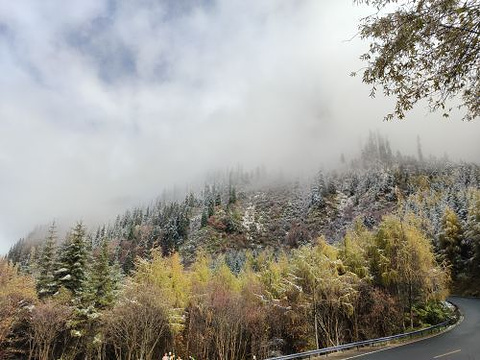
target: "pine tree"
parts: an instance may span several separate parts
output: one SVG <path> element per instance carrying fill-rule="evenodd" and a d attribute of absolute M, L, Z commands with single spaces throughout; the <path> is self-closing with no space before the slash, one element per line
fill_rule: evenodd
<path fill-rule="evenodd" d="M 211 199 L 208 200 L 207 209 L 207 216 L 210 217 L 214 215 L 214 201 Z"/>
<path fill-rule="evenodd" d="M 317 176 L 317 178 L 312 185 L 311 189 L 310 200 L 310 206 L 316 209 L 320 209 L 324 207 L 325 203 L 324 196 L 326 192 L 326 189 L 324 177 L 322 172 L 320 171 Z"/>
<path fill-rule="evenodd" d="M 235 186 L 229 185 L 229 194 L 228 205 L 235 204 L 237 200 L 237 198 Z"/>
<path fill-rule="evenodd" d="M 84 282 L 86 277 L 86 273 L 87 253 L 85 239 L 85 227 L 80 221 L 72 230 L 60 252 L 59 268 L 55 272 L 55 276 L 60 285 L 71 291 L 74 295 L 78 296 L 82 295 Z"/>
<path fill-rule="evenodd" d="M 115 295 L 118 284 L 118 267 L 110 265 L 110 257 L 107 240 L 104 238 L 101 243 L 101 248 L 99 253 L 96 257 L 94 261 L 89 279 L 87 283 L 86 290 L 85 299 L 97 309 L 103 309 L 111 307 L 115 299 Z"/>
<path fill-rule="evenodd" d="M 54 269 L 55 271 L 55 257 L 57 236 L 56 233 L 56 225 L 54 221 L 49 229 L 49 232 L 39 258 L 37 265 L 38 271 L 38 275 L 36 283 L 36 289 L 39 297 L 42 298 L 55 294 L 58 289 L 58 284 L 55 280 Z"/>
<path fill-rule="evenodd" d="M 422 151 L 422 147 L 421 143 L 420 136 L 417 136 L 417 154 L 419 162 L 423 163 L 424 161 L 423 153 Z"/>
<path fill-rule="evenodd" d="M 203 227 L 207 226 L 208 222 L 207 209 L 204 209 L 203 213 L 202 211 L 201 222 L 201 228 L 203 228 Z"/>
<path fill-rule="evenodd" d="M 134 254 L 133 250 L 129 250 L 125 256 L 122 263 L 122 269 L 124 273 L 128 275 L 129 274 L 134 270 L 135 266 L 135 252 Z"/>
<path fill-rule="evenodd" d="M 220 206 L 221 204 L 221 197 L 220 193 L 216 193 L 215 198 L 215 206 Z"/>

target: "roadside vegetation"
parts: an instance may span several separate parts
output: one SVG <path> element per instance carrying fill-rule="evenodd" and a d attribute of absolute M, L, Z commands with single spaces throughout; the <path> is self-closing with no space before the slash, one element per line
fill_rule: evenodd
<path fill-rule="evenodd" d="M 82 241 L 76 249 L 79 254 L 69 254 L 80 264 L 89 262 L 86 257 L 95 258 L 88 277 L 87 270 L 64 264 L 52 272 L 48 282 L 37 276 L 37 296 L 32 276 L 22 274 L 6 260 L 2 261 L 0 305 L 2 312 L 2 357 L 46 359 L 60 358 L 131 359 L 156 359 L 170 349 L 184 358 L 207 359 L 244 359 L 256 355 L 259 359 L 275 353 L 286 353 L 388 335 L 442 321 L 447 314 L 441 303 L 447 293 L 448 271 L 436 264 L 432 245 L 419 229 L 417 220 L 412 215 L 402 219 L 392 216 L 385 218 L 376 231 L 369 231 L 359 221 L 337 246 L 329 245 L 322 237 L 289 252 L 273 253 L 267 250 L 254 256 L 249 252 L 240 272 L 233 272 L 222 257 L 213 258 L 199 251 L 193 264 L 186 268 L 177 252 L 167 257 L 154 249 L 149 260 L 138 259 L 131 276 L 121 279 L 116 266 L 109 264 L 105 251 L 95 255 L 81 249 L 87 245 Z M 69 242 L 76 241 L 81 224 L 72 231 Z M 45 262 L 38 264 L 39 275 L 45 268 Z M 45 291 L 46 287 L 54 288 L 54 292 Z"/>

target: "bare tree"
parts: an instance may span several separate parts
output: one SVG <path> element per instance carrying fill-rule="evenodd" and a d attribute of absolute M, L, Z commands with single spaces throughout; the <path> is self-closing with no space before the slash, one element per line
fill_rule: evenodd
<path fill-rule="evenodd" d="M 165 310 L 162 304 L 162 296 L 152 288 L 137 286 L 136 288 L 129 291 L 114 309 L 109 312 L 105 313 L 105 333 L 107 346 L 112 346 L 116 359 L 133 360 L 138 359 L 151 360 L 156 356 L 158 357 L 161 352 L 171 340 L 171 334 L 168 323 L 168 318 Z"/>
<path fill-rule="evenodd" d="M 71 308 L 51 301 L 36 305 L 31 312 L 30 323 L 30 348 L 29 359 L 47 360 L 54 358 L 55 345 L 60 335 L 67 330 L 67 322 L 72 312 Z"/>

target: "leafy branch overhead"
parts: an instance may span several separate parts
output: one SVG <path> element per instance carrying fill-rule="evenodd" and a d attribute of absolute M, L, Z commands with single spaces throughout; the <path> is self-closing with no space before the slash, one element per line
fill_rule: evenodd
<path fill-rule="evenodd" d="M 363 73 L 363 82 L 372 85 L 371 97 L 375 96 L 378 84 L 382 86 L 385 95 L 397 97 L 394 112 L 386 115 L 385 120 L 404 119 L 406 111 L 410 110 L 420 100 L 427 99 L 430 111 L 442 110 L 443 116 L 448 117 L 452 109 L 451 101 L 458 98 L 458 108 L 463 109 L 463 120 L 471 120 L 480 117 L 480 2 L 476 0 L 354 0 L 356 4 L 363 4 L 376 6 L 377 12 L 361 20 L 359 28 L 361 38 L 371 40 L 369 50 L 360 57 L 368 64 Z M 393 5 L 396 10 L 390 11 Z"/>

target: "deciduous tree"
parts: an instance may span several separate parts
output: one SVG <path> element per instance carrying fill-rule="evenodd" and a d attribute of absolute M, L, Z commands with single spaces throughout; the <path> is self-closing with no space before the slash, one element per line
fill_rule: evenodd
<path fill-rule="evenodd" d="M 465 234 L 466 239 L 471 243 L 473 248 L 472 271 L 472 277 L 476 278 L 480 277 L 480 191 L 476 190 L 473 195 L 472 202 L 469 210 L 469 214 Z"/>
<path fill-rule="evenodd" d="M 465 111 L 464 120 L 472 120 L 480 115 L 480 6 L 477 0 L 408 0 L 399 2 L 395 0 L 355 0 L 355 3 L 371 5 L 378 9 L 375 13 L 363 19 L 360 25 L 360 36 L 370 40 L 370 49 L 360 57 L 366 62 L 367 66 L 363 74 L 363 82 L 372 85 L 371 96 L 376 94 L 378 85 L 382 86 L 385 95 L 396 97 L 397 102 L 393 113 L 386 116 L 388 120 L 395 117 L 404 118 L 406 111 L 410 110 L 419 100 L 426 99 L 432 111 L 441 110 L 444 116 L 448 116 L 451 110 L 449 100 L 459 97 L 460 105 Z"/>
<path fill-rule="evenodd" d="M 47 360 L 57 358 L 58 353 L 61 353 L 63 344 L 59 338 L 68 328 L 68 321 L 71 315 L 72 309 L 64 305 L 49 300 L 44 303 L 36 305 L 32 310 L 29 318 L 30 332 L 29 330 L 30 340 L 30 357 L 34 359 L 43 360 Z M 57 347 L 57 354 L 54 353 Z"/>
<path fill-rule="evenodd" d="M 168 346 L 172 344 L 166 305 L 163 302 L 162 293 L 157 289 L 142 284 L 140 285 L 135 285 L 127 291 L 125 295 L 113 309 L 105 315 L 105 328 L 107 345 L 113 348 L 116 359 L 127 360 L 145 359 L 146 360 L 158 359 Z"/>
<path fill-rule="evenodd" d="M 441 232 L 439 236 L 439 241 L 440 253 L 445 261 L 451 266 L 452 272 L 452 277 L 455 278 L 462 270 L 464 266 L 461 255 L 462 251 L 463 229 L 456 213 L 451 209 L 447 207 L 442 218 Z"/>
<path fill-rule="evenodd" d="M 423 303 L 429 300 L 440 300 L 445 297 L 446 281 L 446 274 L 436 263 L 431 243 L 418 228 L 415 218 L 409 217 L 403 221 L 393 216 L 388 216 L 382 222 L 376 234 L 376 246 L 374 258 L 376 262 L 377 280 L 404 304 L 409 313 L 410 327 L 414 326 L 413 308 L 416 303 Z"/>
<path fill-rule="evenodd" d="M 23 341 L 24 334 L 19 334 L 15 332 L 18 323 L 25 319 L 27 314 L 27 308 L 36 301 L 35 283 L 31 276 L 19 274 L 18 268 L 4 259 L 0 258 L 0 359 L 8 359 L 11 354 L 19 351 L 21 349 L 15 349 L 14 344 L 16 340 Z"/>

